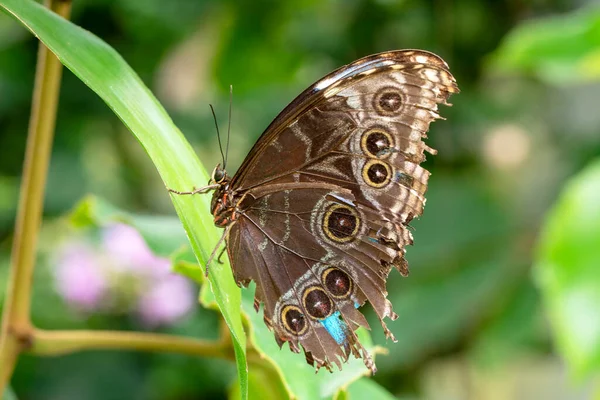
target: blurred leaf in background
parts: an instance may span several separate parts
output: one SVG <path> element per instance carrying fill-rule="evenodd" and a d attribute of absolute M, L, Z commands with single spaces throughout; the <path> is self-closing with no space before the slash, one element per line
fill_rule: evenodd
<path fill-rule="evenodd" d="M 552 325 L 555 338 L 559 349 L 572 369 L 572 373 L 579 381 L 594 378 L 600 383 L 600 207 L 600 157 L 566 185 L 558 203 L 550 213 L 541 239 L 536 268 L 537 282 L 542 292 Z"/>
<path fill-rule="evenodd" d="M 498 72 L 529 73 L 551 86 L 593 82 L 597 82 L 600 78 L 600 9 L 596 4 L 568 14 L 526 22 L 515 29 L 504 39 L 503 44 L 492 54 L 491 63 Z"/>

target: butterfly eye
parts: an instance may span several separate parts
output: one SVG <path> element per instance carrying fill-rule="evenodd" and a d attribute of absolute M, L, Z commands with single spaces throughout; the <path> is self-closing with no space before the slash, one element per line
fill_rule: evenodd
<path fill-rule="evenodd" d="M 226 173 L 225 170 L 220 167 L 220 165 L 217 165 L 213 171 L 212 178 L 212 180 L 216 183 L 222 183 L 225 178 Z"/>
<path fill-rule="evenodd" d="M 322 281 L 325 286 L 331 295 L 335 298 L 339 299 L 343 299 L 347 297 L 351 294 L 353 287 L 353 283 L 349 276 L 344 272 L 336 268 L 328 268 L 323 272 L 322 277 Z"/>
<path fill-rule="evenodd" d="M 305 318 L 299 307 L 291 305 L 287 305 L 282 309 L 281 314 L 281 320 L 283 323 L 285 329 L 290 333 L 295 336 L 302 335 L 306 330 L 308 326 L 307 326 Z"/>
<path fill-rule="evenodd" d="M 325 213 L 323 220 L 323 229 L 328 238 L 339 243 L 343 243 L 351 241 L 358 234 L 360 226 L 360 218 L 355 210 L 348 206 L 340 204 L 332 204 Z"/>
<path fill-rule="evenodd" d="M 365 182 L 370 186 L 377 188 L 381 188 L 389 184 L 392 175 L 390 166 L 387 164 L 378 160 L 372 159 L 365 163 L 363 168 L 362 175 Z"/>
<path fill-rule="evenodd" d="M 322 288 L 315 286 L 313 286 L 306 289 L 303 296 L 303 301 L 305 309 L 310 316 L 316 319 L 324 319 L 331 315 L 333 311 L 333 304 L 330 298 Z"/>
<path fill-rule="evenodd" d="M 398 113 L 402 108 L 403 103 L 401 94 L 398 90 L 394 88 L 389 87 L 381 90 L 374 98 L 374 107 L 378 114 L 386 116 L 394 115 Z"/>
<path fill-rule="evenodd" d="M 390 134 L 379 128 L 364 132 L 361 138 L 361 147 L 363 152 L 370 157 L 383 158 L 387 157 L 393 149 L 393 139 Z"/>

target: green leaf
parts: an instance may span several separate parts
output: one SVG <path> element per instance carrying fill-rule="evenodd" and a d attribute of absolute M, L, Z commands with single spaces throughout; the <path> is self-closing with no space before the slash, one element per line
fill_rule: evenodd
<path fill-rule="evenodd" d="M 268 365 L 264 364 L 263 365 L 254 363 L 249 370 L 248 379 L 249 399 L 272 400 L 280 400 L 289 399 L 290 397 L 275 369 Z M 235 385 L 235 387 L 230 392 L 228 397 L 232 400 L 236 400 L 240 398 L 239 385 Z"/>
<path fill-rule="evenodd" d="M 600 227 L 600 159 L 597 159 L 565 186 L 558 202 L 548 215 L 541 235 L 534 272 L 537 284 L 542 293 L 543 300 L 553 329 L 553 334 L 558 350 L 568 363 L 573 376 L 577 379 L 600 377 Z"/>
<path fill-rule="evenodd" d="M 67 21 L 31 0 L 0 0 L 0 6 L 30 30 L 59 58 L 61 62 L 102 98 L 137 138 L 151 158 L 167 187 L 182 190 L 188 190 L 207 181 L 208 175 L 190 146 L 164 109 L 141 80 L 116 51 L 94 35 Z M 220 310 L 231 331 L 241 385 L 242 398 L 247 397 L 247 369 L 245 352 L 246 342 L 239 311 L 241 299 L 239 289 L 233 280 L 228 263 L 222 264 L 213 263 L 210 269 L 210 285 Z M 204 264 L 222 232 L 215 228 L 208 212 L 210 200 L 209 196 L 172 196 L 172 200 L 200 265 Z"/>
<path fill-rule="evenodd" d="M 349 400 L 350 398 L 348 393 L 346 389 L 342 389 L 338 391 L 338 393 L 331 399 L 336 400 Z"/>
<path fill-rule="evenodd" d="M 540 19 L 521 24 L 508 34 L 501 46 L 492 54 L 489 63 L 492 69 L 501 72 L 516 72 L 533 74 L 550 85 L 595 81 L 600 80 L 600 8 L 587 8 L 569 14 Z"/>
<path fill-rule="evenodd" d="M 348 387 L 347 392 L 347 399 L 351 400 L 366 399 L 389 400 L 396 399 L 396 397 L 387 391 L 371 379 L 367 378 L 362 378 L 353 383 Z"/>

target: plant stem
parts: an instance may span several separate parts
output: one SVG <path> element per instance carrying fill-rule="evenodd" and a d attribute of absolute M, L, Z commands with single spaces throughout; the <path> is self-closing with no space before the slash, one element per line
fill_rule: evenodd
<path fill-rule="evenodd" d="M 3 393 L 13 371 L 20 352 L 29 345 L 32 328 L 30 317 L 31 289 L 32 277 L 35 260 L 39 227 L 41 223 L 45 187 L 54 131 L 62 68 L 62 64 L 41 42 L 39 47 L 31 114 L 23 171 L 21 187 L 9 273 L 0 334 L 0 393 Z M 58 14 L 66 18 L 70 15 L 71 0 L 46 0 L 46 6 Z"/>
<path fill-rule="evenodd" d="M 115 350 L 132 350 L 181 353 L 185 354 L 236 360 L 229 342 L 224 344 L 216 342 L 180 337 L 172 335 L 140 332 L 98 331 L 83 330 L 53 331 L 38 329 L 34 329 L 32 346 L 29 350 L 31 354 L 46 356 L 56 356 L 84 350 L 110 349 Z"/>

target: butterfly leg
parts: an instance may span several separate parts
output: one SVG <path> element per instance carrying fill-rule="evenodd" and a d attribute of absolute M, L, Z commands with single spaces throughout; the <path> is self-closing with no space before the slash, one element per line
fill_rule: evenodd
<path fill-rule="evenodd" d="M 217 184 L 210 184 L 205 186 L 195 189 L 194 187 L 192 191 L 178 191 L 167 187 L 167 190 L 171 193 L 173 193 L 179 195 L 185 195 L 202 194 L 217 189 L 221 185 Z"/>
<path fill-rule="evenodd" d="M 214 259 L 218 249 L 219 249 L 227 237 L 231 228 L 234 224 L 229 224 L 225 229 L 219 240 L 213 250 L 209 257 L 208 261 L 206 262 L 205 269 L 205 276 L 208 277 L 209 267 L 212 262 Z M 225 248 L 224 248 L 218 257 L 218 262 L 222 262 L 219 260 L 221 256 L 223 251 L 227 249 Z"/>
<path fill-rule="evenodd" d="M 217 261 L 221 264 L 223 264 L 223 261 L 221 259 L 222 255 L 224 254 L 227 248 L 225 246 L 221 251 L 218 257 L 217 256 Z"/>

